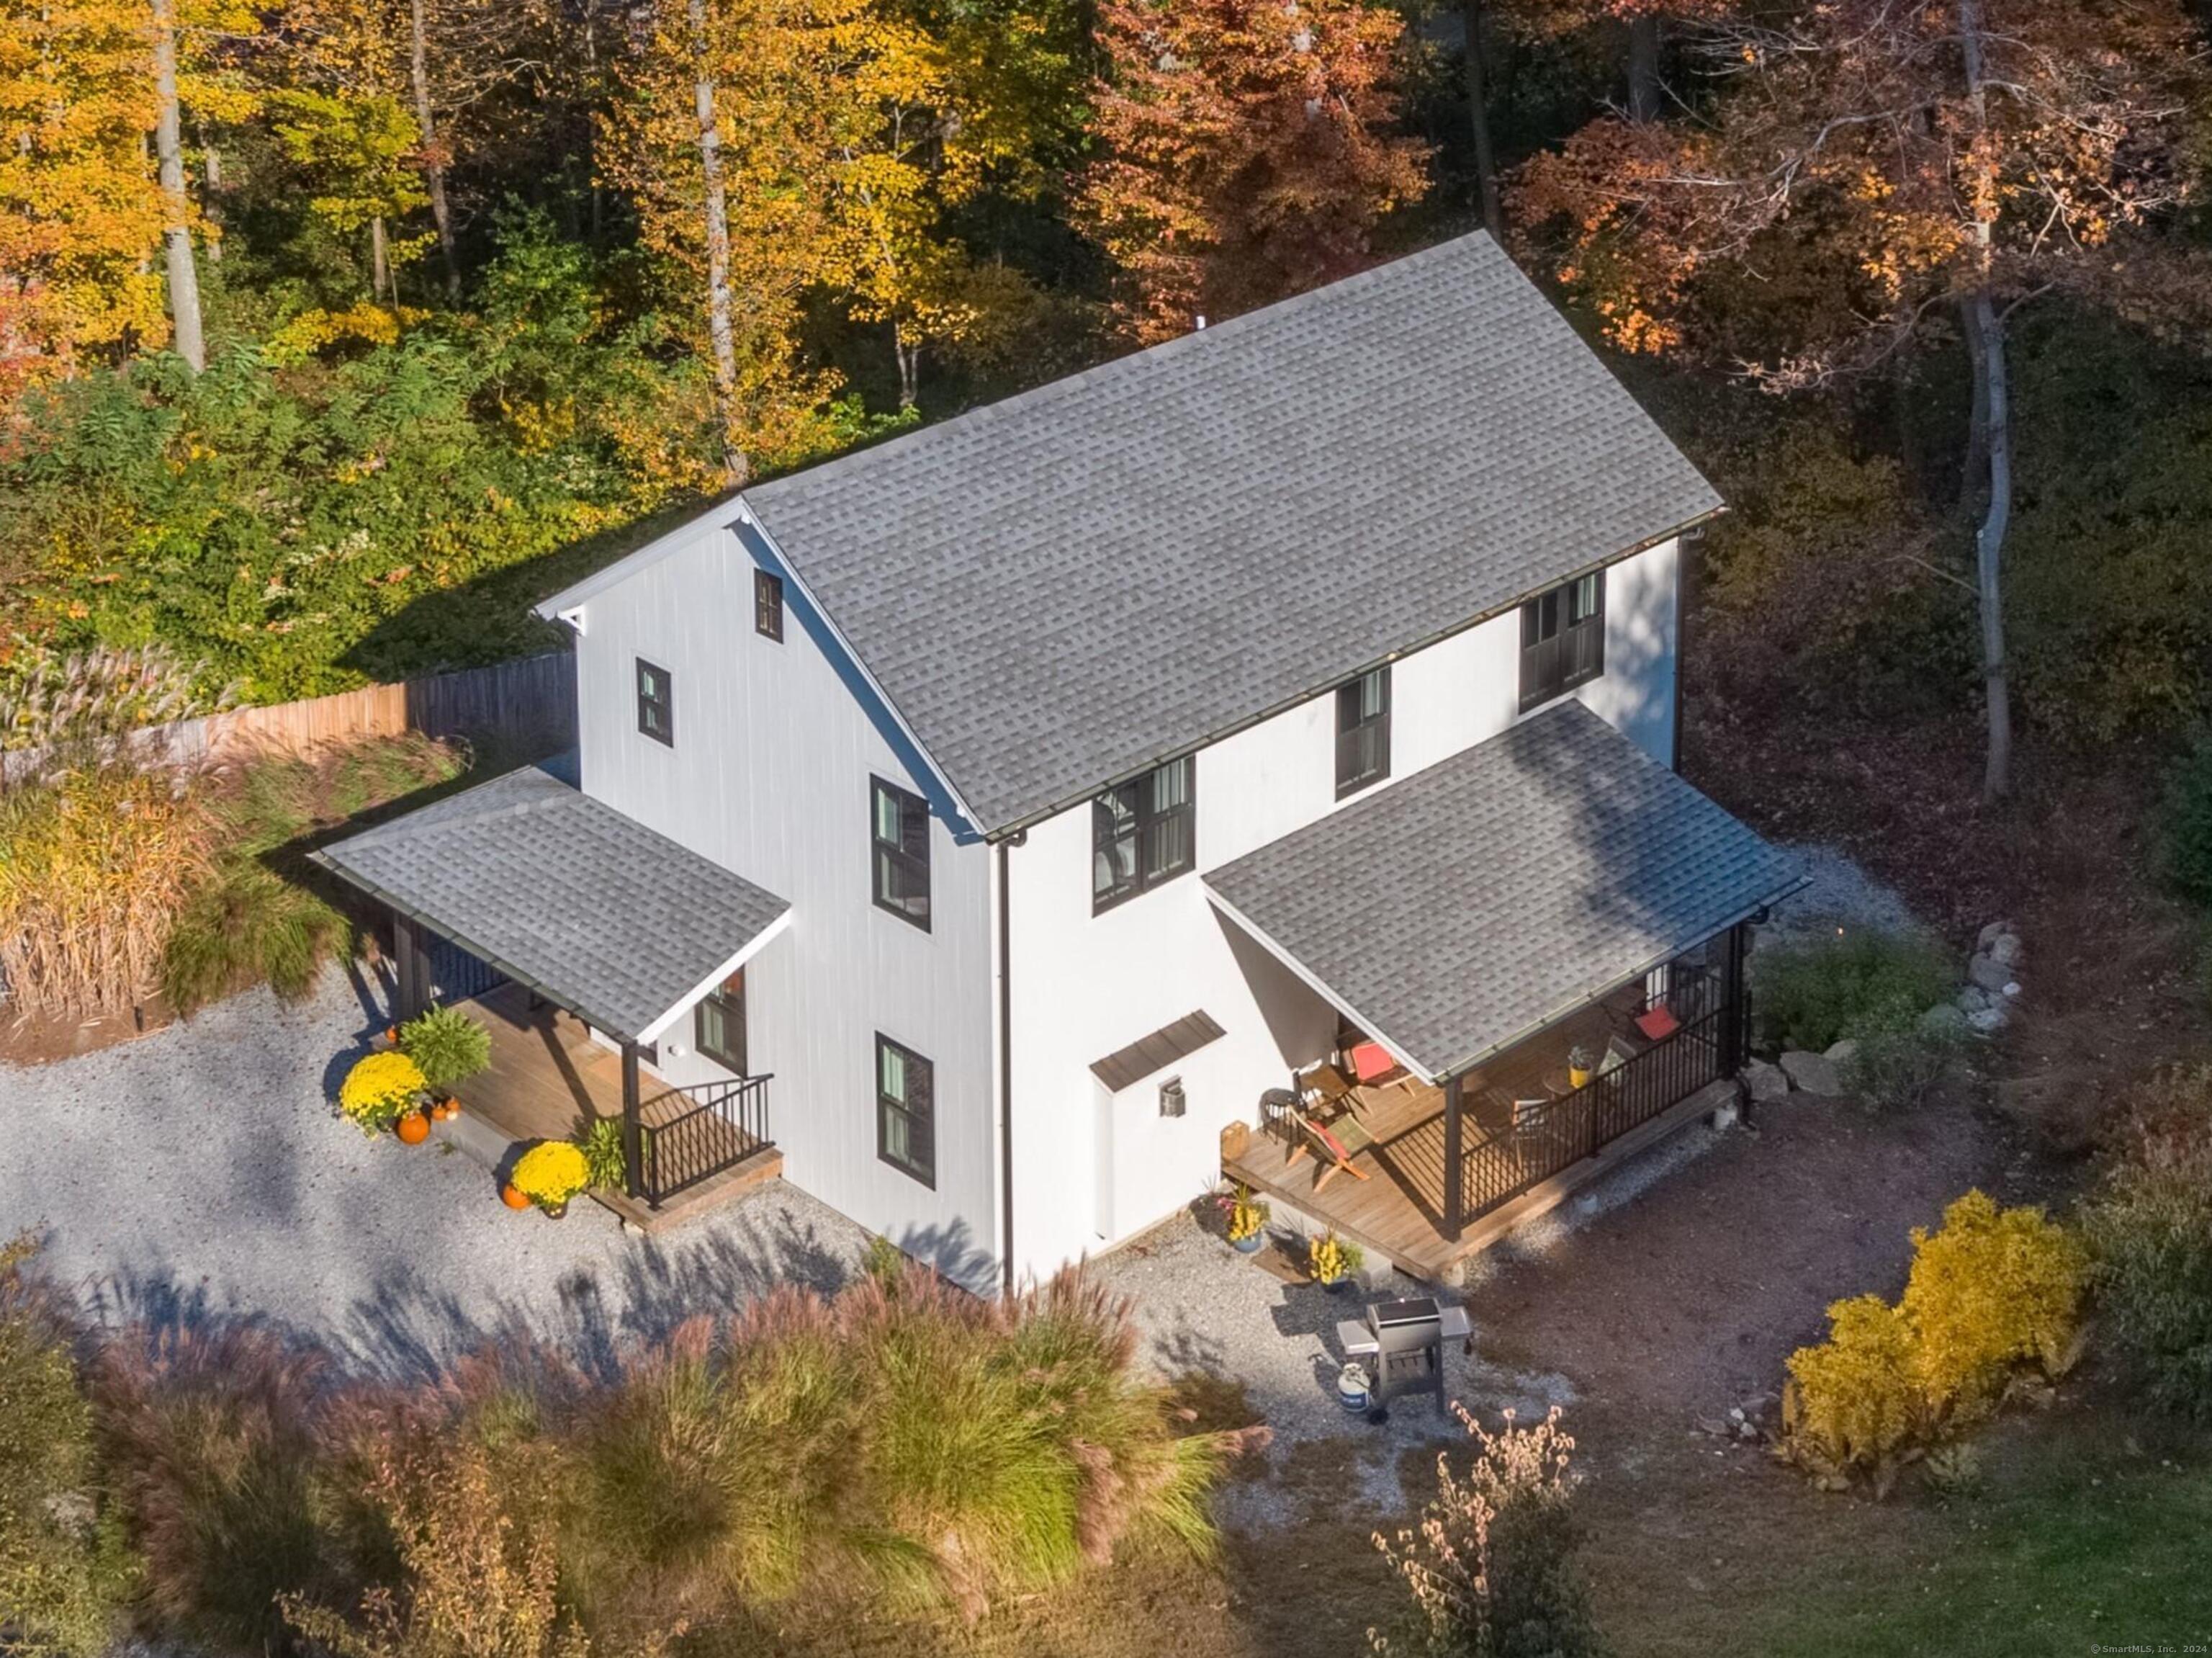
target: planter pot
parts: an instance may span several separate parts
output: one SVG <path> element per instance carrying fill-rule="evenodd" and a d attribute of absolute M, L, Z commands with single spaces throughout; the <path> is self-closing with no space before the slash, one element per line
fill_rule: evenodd
<path fill-rule="evenodd" d="M 1347 1287 L 1348 1278 L 1339 1277 L 1322 1282 L 1321 1287 L 1328 1293 L 1333 1295 L 1341 1295 Z"/>
<path fill-rule="evenodd" d="M 526 1209 L 532 1206 L 531 1199 L 516 1187 L 510 1184 L 504 1186 L 501 1195 L 503 1202 L 511 1209 L 519 1210 Z"/>
<path fill-rule="evenodd" d="M 1591 1073 L 1587 1070 L 1570 1066 L 1568 1074 L 1571 1088 L 1578 1089 L 1587 1085 L 1591 1079 Z"/>
<path fill-rule="evenodd" d="M 1264 1234 L 1256 1232 L 1249 1237 L 1231 1240 L 1232 1248 L 1243 1254 L 1255 1254 L 1261 1247 L 1264 1239 Z"/>
<path fill-rule="evenodd" d="M 549 1204 L 542 1206 L 542 1211 L 549 1220 L 557 1221 L 564 1218 L 568 1211 L 568 1204 L 567 1200 L 556 1204 Z"/>
<path fill-rule="evenodd" d="M 409 1112 L 398 1119 L 394 1127 L 395 1135 L 403 1143 L 411 1145 L 420 1144 L 429 1137 L 431 1129 L 429 1118 L 423 1111 L 417 1110 Z"/>

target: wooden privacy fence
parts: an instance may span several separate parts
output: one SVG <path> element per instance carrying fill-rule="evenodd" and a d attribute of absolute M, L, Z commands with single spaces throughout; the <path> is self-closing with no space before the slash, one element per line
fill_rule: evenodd
<path fill-rule="evenodd" d="M 130 740 L 149 763 L 188 766 L 263 753 L 306 753 L 325 744 L 414 732 L 433 737 L 489 739 L 544 753 L 573 746 L 575 740 L 574 660 L 572 652 L 561 650 L 465 670 L 274 705 L 236 709 L 135 732 Z M 46 750 L 0 751 L 0 787 L 36 778 L 47 768 Z"/>

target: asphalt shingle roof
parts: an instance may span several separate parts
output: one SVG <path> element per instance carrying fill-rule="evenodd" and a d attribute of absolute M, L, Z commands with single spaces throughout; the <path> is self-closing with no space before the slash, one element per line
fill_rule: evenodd
<path fill-rule="evenodd" d="M 1462 1069 L 1791 891 L 1802 879 L 1798 865 L 1577 702 L 1568 698 L 1476 746 L 1203 875 L 1206 887 L 1432 1078 Z"/>
<path fill-rule="evenodd" d="M 545 767 L 523 767 L 323 849 L 314 856 L 324 866 L 617 1037 L 635 1039 L 787 911 L 787 902 L 580 792 Z"/>
<path fill-rule="evenodd" d="M 1719 508 L 1716 493 L 1488 236 L 1477 233 L 872 448 L 744 491 L 744 499 L 988 831 L 1010 827 L 1595 564 L 1654 540 Z"/>

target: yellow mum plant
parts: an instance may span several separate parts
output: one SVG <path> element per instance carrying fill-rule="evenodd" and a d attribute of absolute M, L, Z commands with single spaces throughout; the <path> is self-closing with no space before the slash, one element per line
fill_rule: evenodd
<path fill-rule="evenodd" d="M 531 1149 L 516 1162 L 511 1183 L 535 1204 L 550 1212 L 556 1212 L 590 1183 L 584 1153 L 571 1142 L 550 1139 Z"/>
<path fill-rule="evenodd" d="M 339 1105 L 343 1114 L 372 1136 L 391 1126 L 398 1119 L 414 1107 L 426 1085 L 424 1076 L 414 1061 L 400 1051 L 393 1051 L 370 1054 L 350 1069 L 340 1088 Z"/>

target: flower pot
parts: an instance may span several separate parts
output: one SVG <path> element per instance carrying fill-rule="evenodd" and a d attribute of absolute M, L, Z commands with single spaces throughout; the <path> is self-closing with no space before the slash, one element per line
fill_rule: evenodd
<path fill-rule="evenodd" d="M 568 1202 L 564 1199 L 562 1203 L 542 1205 L 542 1211 L 548 1219 L 558 1221 L 564 1218 L 568 1208 Z"/>
<path fill-rule="evenodd" d="M 1591 1073 L 1586 1069 L 1570 1066 L 1568 1070 L 1568 1075 L 1571 1088 L 1578 1089 L 1587 1085 L 1590 1080 Z"/>
<path fill-rule="evenodd" d="M 1343 1295 L 1348 1282 L 1347 1278 L 1340 1277 L 1323 1281 L 1320 1286 L 1328 1293 L 1333 1295 Z"/>
<path fill-rule="evenodd" d="M 503 1202 L 511 1209 L 520 1210 L 532 1207 L 532 1200 L 516 1187 L 510 1184 L 504 1186 L 501 1194 Z"/>
<path fill-rule="evenodd" d="M 1232 1247 L 1239 1253 L 1244 1254 L 1256 1253 L 1261 1247 L 1263 1240 L 1263 1234 L 1257 1232 L 1241 1239 L 1231 1239 Z"/>
<path fill-rule="evenodd" d="M 398 1119 L 394 1126 L 395 1134 L 403 1143 L 411 1145 L 419 1144 L 428 1138 L 431 1131 L 430 1119 L 423 1111 L 418 1109 L 406 1113 Z"/>

